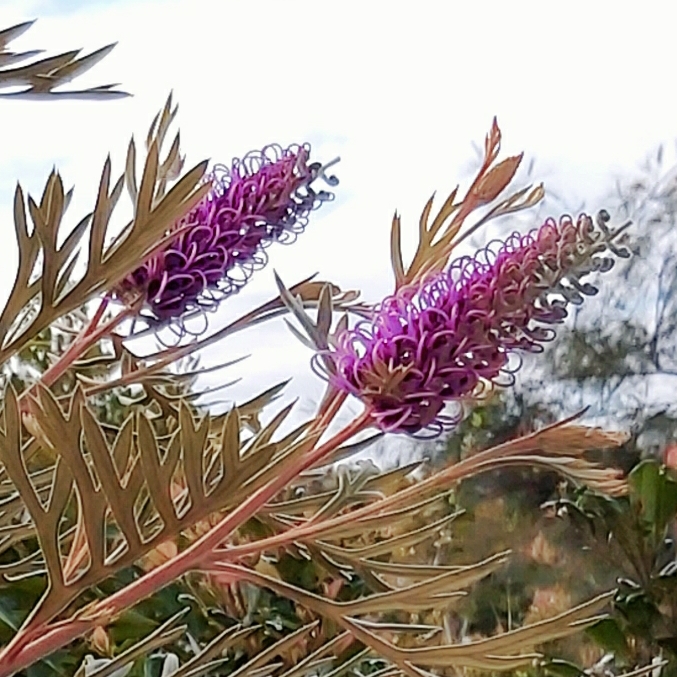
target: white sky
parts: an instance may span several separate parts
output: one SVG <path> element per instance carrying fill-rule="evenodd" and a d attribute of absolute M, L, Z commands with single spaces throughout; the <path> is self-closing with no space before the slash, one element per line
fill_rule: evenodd
<path fill-rule="evenodd" d="M 100 169 L 107 153 L 111 151 L 115 174 L 122 171 L 129 135 L 142 139 L 153 116 L 173 88 L 189 167 L 206 157 L 223 162 L 267 143 L 312 142 L 315 160 L 342 156 L 336 202 L 314 214 L 309 228 L 293 247 L 271 247 L 271 266 L 258 274 L 245 292 L 225 303 L 210 323 L 214 329 L 275 294 L 272 267 L 290 284 L 317 271 L 345 288 L 360 288 L 372 302 L 391 290 L 388 248 L 390 220 L 395 209 L 401 210 L 411 245 L 422 205 L 435 189 L 443 198 L 458 180 L 467 179 L 477 160 L 471 143 L 481 144 L 495 114 L 504 134 L 504 155 L 526 150 L 526 159 L 535 158 L 534 179 L 545 180 L 552 209 L 558 214 L 562 204 L 596 211 L 617 176 L 631 171 L 656 144 L 677 138 L 677 107 L 674 35 L 677 13 L 672 2 L 417 2 L 351 1 L 122 0 L 107 2 L 56 0 L 0 1 L 0 27 L 38 17 L 39 21 L 12 48 L 44 48 L 50 54 L 78 47 L 91 50 L 117 40 L 117 49 L 78 84 L 121 83 L 135 98 L 107 103 L 1 101 L 0 240 L 8 257 L 0 268 L 0 294 L 5 295 L 13 277 L 11 199 L 16 180 L 37 194 L 54 164 L 76 191 L 69 215 L 72 225 L 93 206 Z M 279 322 L 222 344 L 204 358 L 204 365 L 251 352 L 252 358 L 204 383 L 244 376 L 244 382 L 224 393 L 224 397 L 241 399 L 289 376 L 297 377 L 288 389 L 289 397 L 301 395 L 306 413 L 322 388 L 308 368 L 309 355 Z"/>

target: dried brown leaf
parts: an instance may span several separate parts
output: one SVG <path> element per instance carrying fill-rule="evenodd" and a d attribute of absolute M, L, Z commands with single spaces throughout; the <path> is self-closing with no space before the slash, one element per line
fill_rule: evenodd
<path fill-rule="evenodd" d="M 523 154 L 507 158 L 492 168 L 485 174 L 481 178 L 473 188 L 472 193 L 480 204 L 486 204 L 497 198 L 499 194 L 503 192 L 514 176 L 522 159 Z"/>

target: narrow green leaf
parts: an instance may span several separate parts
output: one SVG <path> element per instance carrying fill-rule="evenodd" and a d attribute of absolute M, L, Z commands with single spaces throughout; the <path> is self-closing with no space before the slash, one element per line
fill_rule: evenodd
<path fill-rule="evenodd" d="M 625 635 L 615 619 L 611 618 L 606 618 L 599 621 L 586 629 L 586 634 L 590 637 L 605 650 L 613 653 L 624 658 L 630 657 L 630 649 Z"/>

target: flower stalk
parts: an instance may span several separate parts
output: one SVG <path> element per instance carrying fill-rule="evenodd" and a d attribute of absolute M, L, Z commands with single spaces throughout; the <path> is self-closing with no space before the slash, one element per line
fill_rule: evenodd
<path fill-rule="evenodd" d="M 101 301 L 95 313 L 87 325 L 75 338 L 61 356 L 42 375 L 39 380 L 22 393 L 20 400 L 22 413 L 29 413 L 31 405 L 30 399 L 39 384 L 49 388 L 79 359 L 93 346 L 103 339 L 112 335 L 113 331 L 125 320 L 135 315 L 140 307 L 139 303 L 126 307 L 112 318 L 100 326 L 100 323 L 111 299 L 106 295 Z"/>
<path fill-rule="evenodd" d="M 256 491 L 207 533 L 174 558 L 157 567 L 121 590 L 101 601 L 88 606 L 71 619 L 51 624 L 40 623 L 36 627 L 26 626 L 16 634 L 10 643 L 0 651 L 0 677 L 7 677 L 43 658 L 97 627 L 109 623 L 115 616 L 168 585 L 192 570 L 199 569 L 209 558 L 212 552 L 239 527 L 252 517 L 290 482 L 301 473 L 322 461 L 328 460 L 333 452 L 356 435 L 369 427 L 372 422 L 369 410 L 364 412 L 323 444 L 308 452 L 295 463 L 285 465 L 273 480 Z M 339 397 L 327 411 L 313 433 L 318 440 L 332 420 L 342 401 Z"/>

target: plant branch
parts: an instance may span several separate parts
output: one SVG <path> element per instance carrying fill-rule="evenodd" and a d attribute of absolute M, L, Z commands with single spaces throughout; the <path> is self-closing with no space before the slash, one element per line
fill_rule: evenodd
<path fill-rule="evenodd" d="M 30 410 L 30 397 L 35 391 L 38 384 L 48 387 L 54 384 L 70 367 L 74 362 L 85 354 L 89 349 L 103 338 L 111 334 L 116 327 L 124 320 L 137 312 L 140 302 L 127 307 L 110 320 L 102 325 L 98 326 L 108 304 L 108 297 L 104 297 L 101 301 L 100 305 L 91 320 L 54 364 L 49 367 L 39 380 L 24 392 L 20 399 L 24 401 L 21 408 L 24 414 Z"/>
<path fill-rule="evenodd" d="M 568 449 L 565 438 L 568 424 L 581 414 L 577 414 L 529 435 L 504 443 L 472 455 L 425 479 L 380 500 L 336 517 L 320 522 L 310 521 L 273 536 L 253 542 L 215 551 L 211 562 L 234 562 L 248 556 L 297 542 L 306 542 L 323 538 L 347 525 L 370 518 L 386 510 L 393 510 L 421 499 L 437 489 L 447 488 L 462 480 L 497 468 L 504 465 L 542 465 L 546 454 L 535 453 L 552 447 L 552 437 L 562 437 L 561 452 L 554 452 L 555 456 L 562 457 L 568 451 L 574 458 L 584 442 L 579 439 L 571 442 Z M 599 440 L 591 441 L 587 448 L 604 445 Z M 587 430 L 574 425 L 573 432 Z M 606 444 L 614 443 L 610 436 Z M 560 471 L 566 471 L 564 466 Z"/>
<path fill-rule="evenodd" d="M 283 468 L 276 478 L 255 492 L 212 529 L 176 557 L 146 574 L 118 592 L 101 601 L 87 607 L 71 619 L 50 625 L 42 623 L 35 627 L 28 626 L 22 629 L 0 653 L 0 677 L 7 677 L 55 651 L 98 626 L 107 624 L 121 612 L 163 588 L 190 571 L 201 567 L 215 549 L 234 531 L 254 515 L 296 476 L 323 460 L 348 440 L 371 425 L 371 412 L 366 410 L 326 442 L 309 453 L 298 462 Z M 335 405 L 323 418 L 314 433 L 318 440 L 324 432 L 338 409 Z"/>

